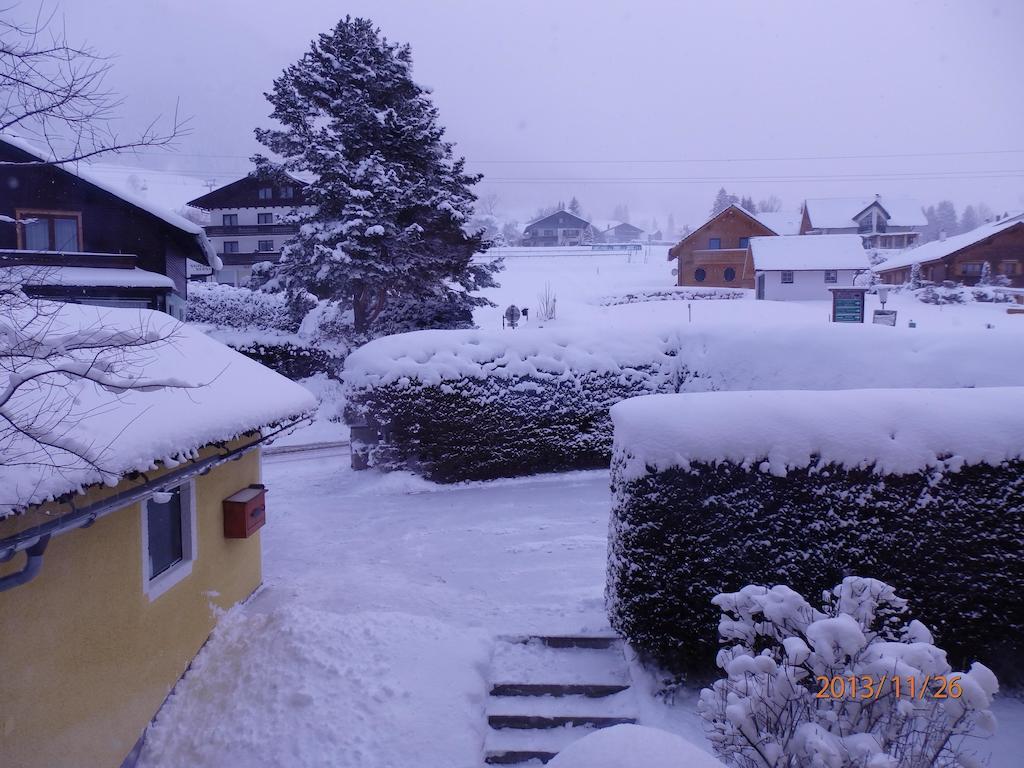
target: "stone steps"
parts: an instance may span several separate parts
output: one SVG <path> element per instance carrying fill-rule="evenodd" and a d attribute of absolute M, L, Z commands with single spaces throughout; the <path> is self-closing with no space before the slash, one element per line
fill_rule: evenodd
<path fill-rule="evenodd" d="M 546 763 L 567 745 L 600 728 L 636 722 L 634 701 L 620 637 L 585 635 L 545 636 L 525 635 L 498 639 L 492 659 L 490 695 L 487 708 L 488 731 L 485 743 L 485 762 L 490 765 L 513 765 L 536 761 Z"/>

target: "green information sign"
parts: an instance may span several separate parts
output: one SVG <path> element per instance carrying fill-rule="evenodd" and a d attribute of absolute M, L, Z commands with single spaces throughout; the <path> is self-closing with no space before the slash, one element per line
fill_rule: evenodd
<path fill-rule="evenodd" d="M 832 318 L 833 322 L 864 323 L 865 297 L 866 289 L 832 289 L 833 301 L 833 307 Z"/>

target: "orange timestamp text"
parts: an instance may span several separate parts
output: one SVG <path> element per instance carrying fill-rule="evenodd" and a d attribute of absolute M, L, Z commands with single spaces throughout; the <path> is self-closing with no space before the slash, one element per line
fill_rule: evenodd
<path fill-rule="evenodd" d="M 912 676 L 882 675 L 883 676 L 864 675 L 830 676 L 820 675 L 815 677 L 816 683 L 820 686 L 814 698 L 830 699 L 876 700 L 888 694 L 896 697 L 921 700 L 927 697 L 935 699 L 958 699 L 963 693 L 960 675 L 947 676 L 941 675 L 925 675 L 923 679 Z"/>

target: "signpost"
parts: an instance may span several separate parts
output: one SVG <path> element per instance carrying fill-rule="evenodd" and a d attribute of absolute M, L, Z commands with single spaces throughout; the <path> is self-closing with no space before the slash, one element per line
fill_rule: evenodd
<path fill-rule="evenodd" d="M 877 324 L 895 326 L 896 324 L 897 311 L 895 310 L 876 309 L 873 313 L 873 324 Z"/>
<path fill-rule="evenodd" d="M 830 288 L 833 297 L 832 322 L 864 323 L 864 313 L 866 288 Z"/>

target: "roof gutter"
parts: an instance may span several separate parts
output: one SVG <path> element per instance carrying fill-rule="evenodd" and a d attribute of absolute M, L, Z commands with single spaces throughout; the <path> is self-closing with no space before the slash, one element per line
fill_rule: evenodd
<path fill-rule="evenodd" d="M 0 578 L 0 592 L 32 581 L 41 569 L 44 552 L 51 537 L 91 526 L 97 519 L 124 507 L 150 497 L 155 493 L 167 487 L 177 485 L 191 478 L 208 473 L 211 469 L 230 461 L 236 461 L 257 448 L 266 441 L 292 428 L 302 420 L 297 420 L 246 445 L 193 462 L 164 474 L 159 477 L 86 506 L 78 508 L 41 524 L 0 540 L 0 564 L 9 561 L 20 551 L 26 551 L 27 561 L 21 570 Z"/>

